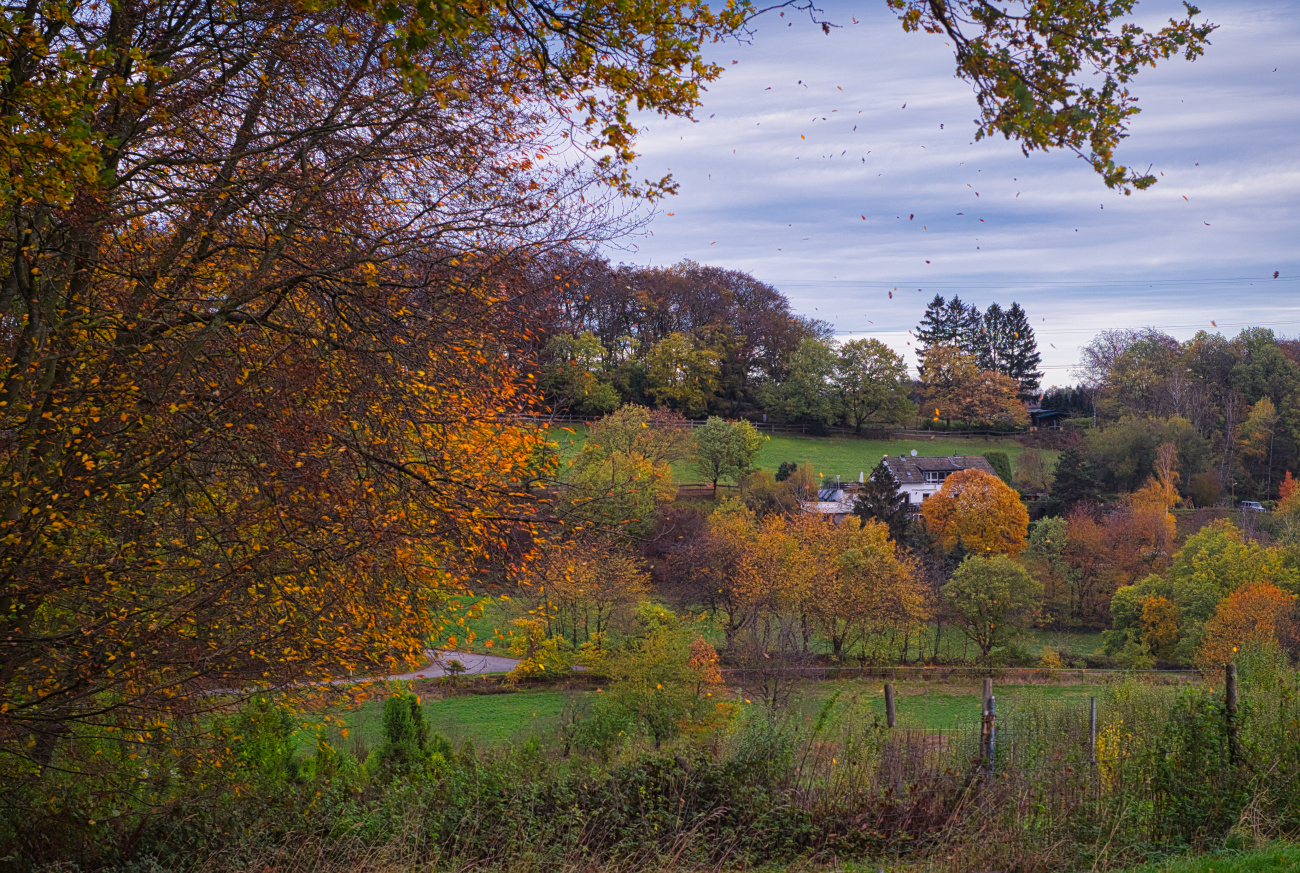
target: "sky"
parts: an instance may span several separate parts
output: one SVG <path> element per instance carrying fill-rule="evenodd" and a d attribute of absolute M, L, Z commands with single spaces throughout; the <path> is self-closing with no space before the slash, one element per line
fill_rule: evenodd
<path fill-rule="evenodd" d="M 831 321 L 841 339 L 877 336 L 915 364 L 909 334 L 936 293 L 979 305 L 1021 303 L 1033 322 L 1044 361 L 1044 386 L 1071 384 L 1080 347 L 1103 329 L 1155 326 L 1183 340 L 1200 330 L 1235 335 L 1243 326 L 1266 325 L 1282 335 L 1300 336 L 1300 2 L 1203 2 L 1203 17 L 1219 25 L 1204 56 L 1190 63 L 1178 58 L 1139 73 L 1133 87 L 1141 108 L 1116 160 L 1158 174 L 1155 187 L 1128 197 L 1107 188 L 1090 166 L 1070 153 L 1022 155 L 1018 145 L 998 138 L 974 142 L 976 106 L 970 87 L 954 77 L 951 50 L 940 35 L 905 34 L 883 1 L 823 3 L 826 17 L 842 26 L 827 34 L 798 13 L 760 17 L 750 43 L 715 46 L 709 56 L 726 70 L 704 96 L 695 121 L 642 117 L 637 174 L 650 179 L 671 171 L 680 191 L 657 206 L 645 232 L 605 252 L 615 262 L 663 267 L 687 259 L 749 273 L 783 292 L 798 312 Z M 1150 0 L 1138 7 L 1138 21 L 1146 26 L 1180 13 L 1181 4 Z"/>

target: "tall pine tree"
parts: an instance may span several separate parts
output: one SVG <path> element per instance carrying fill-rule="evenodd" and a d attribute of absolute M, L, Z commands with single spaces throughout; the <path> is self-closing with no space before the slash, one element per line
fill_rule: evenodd
<path fill-rule="evenodd" d="M 963 351 L 979 357 L 983 346 L 981 334 L 981 314 L 977 307 L 965 304 L 955 295 L 950 301 L 937 294 L 928 306 L 915 332 L 920 348 L 917 355 L 923 360 L 928 350 L 940 345 L 955 345 Z"/>
<path fill-rule="evenodd" d="M 874 519 L 888 526 L 890 538 L 901 544 L 906 528 L 908 496 L 900 492 L 899 484 L 885 463 L 881 462 L 877 466 L 854 504 L 854 514 L 864 522 Z"/>
<path fill-rule="evenodd" d="M 1067 512 L 1076 505 L 1083 503 L 1096 503 L 1099 499 L 1101 484 L 1089 458 L 1080 448 L 1072 446 L 1061 452 L 1056 465 L 1051 490 L 1052 499 L 1059 501 L 1062 512 Z"/>
<path fill-rule="evenodd" d="M 1041 358 L 1034 333 L 1025 313 L 1018 303 L 1013 303 L 1005 314 L 1003 331 L 1007 350 L 1003 353 L 1000 371 L 1014 379 L 1020 384 L 1020 399 L 1030 400 L 1037 394 L 1043 374 L 1039 369 Z"/>

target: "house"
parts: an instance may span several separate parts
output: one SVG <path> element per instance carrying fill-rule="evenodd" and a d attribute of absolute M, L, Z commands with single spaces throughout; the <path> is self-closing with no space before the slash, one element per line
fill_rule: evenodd
<path fill-rule="evenodd" d="M 1064 411 L 1043 408 L 1036 402 L 1026 403 L 1027 410 L 1030 420 L 1030 430 L 1043 429 L 1060 430 L 1062 421 L 1068 416 Z"/>
<path fill-rule="evenodd" d="M 819 488 L 816 501 L 800 501 L 801 512 L 819 516 L 832 523 L 837 524 L 853 514 L 855 499 L 837 482 L 830 486 Z"/>
<path fill-rule="evenodd" d="M 940 489 L 945 479 L 953 473 L 967 469 L 977 469 L 995 476 L 997 475 L 987 459 L 981 456 L 926 457 L 887 456 L 882 461 L 899 484 L 900 493 L 908 495 L 908 511 L 915 513 L 926 499 Z"/>

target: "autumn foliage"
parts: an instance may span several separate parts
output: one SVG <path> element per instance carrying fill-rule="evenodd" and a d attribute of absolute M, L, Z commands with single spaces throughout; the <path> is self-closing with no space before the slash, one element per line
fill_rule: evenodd
<path fill-rule="evenodd" d="M 1234 656 L 1242 646 L 1250 643 L 1277 644 L 1280 638 L 1290 640 L 1294 635 L 1294 611 L 1296 596 L 1268 582 L 1242 586 L 1229 594 L 1218 606 L 1214 614 L 1206 624 L 1203 639 L 1195 657 L 1198 666 L 1209 669 L 1234 661 Z"/>
<path fill-rule="evenodd" d="M 922 504 L 922 514 L 928 527 L 946 550 L 950 551 L 960 546 L 969 553 L 978 555 L 995 554 L 1017 555 L 1025 548 L 1028 525 L 1028 513 L 1017 493 L 992 474 L 977 469 L 967 469 L 951 474 L 937 493 Z"/>

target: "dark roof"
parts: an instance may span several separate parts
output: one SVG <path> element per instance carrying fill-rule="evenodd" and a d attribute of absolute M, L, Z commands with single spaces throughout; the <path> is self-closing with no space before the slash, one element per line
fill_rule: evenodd
<path fill-rule="evenodd" d="M 904 456 L 887 456 L 883 461 L 900 485 L 925 483 L 924 473 L 937 471 L 952 472 L 967 469 L 977 469 L 996 476 L 996 473 L 986 458 L 978 456 L 910 457 Z"/>

